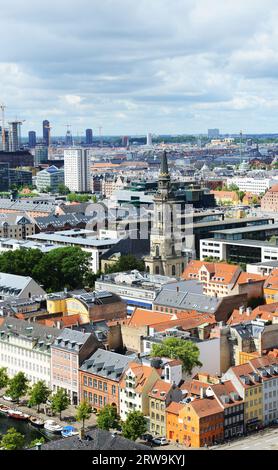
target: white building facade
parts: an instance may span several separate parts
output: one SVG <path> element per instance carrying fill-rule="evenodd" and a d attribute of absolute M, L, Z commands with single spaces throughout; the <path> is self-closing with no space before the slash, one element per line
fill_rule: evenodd
<path fill-rule="evenodd" d="M 64 151 L 64 164 L 65 180 L 65 184 L 71 191 L 75 192 L 86 193 L 91 191 L 91 162 L 88 150 L 81 148 L 71 148 Z"/>

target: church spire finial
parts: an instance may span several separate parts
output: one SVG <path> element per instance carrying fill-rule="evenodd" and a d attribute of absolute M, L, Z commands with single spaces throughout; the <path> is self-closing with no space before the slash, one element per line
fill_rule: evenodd
<path fill-rule="evenodd" d="M 170 176 L 168 167 L 168 163 L 167 154 L 165 150 L 163 153 L 163 155 L 161 160 L 160 177 L 165 177 L 169 178 Z"/>

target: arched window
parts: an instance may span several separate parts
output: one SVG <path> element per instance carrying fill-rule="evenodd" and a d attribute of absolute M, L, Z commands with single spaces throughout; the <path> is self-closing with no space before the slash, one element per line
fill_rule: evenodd
<path fill-rule="evenodd" d="M 159 257 L 160 256 L 160 252 L 158 244 L 156 247 L 156 257 Z"/>
<path fill-rule="evenodd" d="M 173 264 L 172 269 L 172 276 L 175 276 L 176 274 L 176 268 Z"/>
<path fill-rule="evenodd" d="M 150 273 L 150 267 L 148 265 L 146 268 L 147 273 Z"/>

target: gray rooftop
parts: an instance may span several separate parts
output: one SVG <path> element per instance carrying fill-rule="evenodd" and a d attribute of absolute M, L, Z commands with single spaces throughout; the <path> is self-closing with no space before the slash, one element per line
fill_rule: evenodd
<path fill-rule="evenodd" d="M 8 317 L 10 318 L 6 318 L 0 327 L 0 341 L 5 341 L 11 336 L 21 337 L 34 343 L 33 349 L 36 349 L 50 354 L 50 348 L 53 343 L 60 333 L 59 329 L 47 327 L 38 323 L 29 323 L 24 320 L 20 320 L 15 318 Z"/>
<path fill-rule="evenodd" d="M 0 276 L 0 294 L 10 295 L 15 296 L 20 295 L 20 294 L 29 284 L 32 280 L 32 278 L 30 277 L 26 277 L 12 274 L 2 273 L 1 271 Z"/>
<path fill-rule="evenodd" d="M 210 297 L 201 293 L 200 290 L 200 284 L 196 281 L 186 281 L 179 283 L 181 285 L 179 290 L 177 293 L 177 284 L 175 289 L 172 284 L 163 287 L 157 296 L 155 300 L 154 305 L 158 305 L 172 308 L 176 308 L 186 310 L 195 310 L 199 312 L 206 313 L 214 313 L 217 309 L 222 300 L 215 297 Z"/>
<path fill-rule="evenodd" d="M 100 349 L 98 349 L 90 358 L 83 363 L 81 370 L 89 373 L 98 375 L 119 382 L 120 378 L 130 362 L 137 357 L 136 355 L 132 356 L 125 356 L 112 352 Z"/>
<path fill-rule="evenodd" d="M 89 333 L 83 333 L 83 332 L 67 328 L 63 330 L 62 330 L 56 339 L 53 345 L 56 349 L 57 348 L 73 352 L 79 352 L 88 339 L 90 338 L 91 334 Z"/>
<path fill-rule="evenodd" d="M 85 450 L 89 451 L 98 450 L 103 450 L 116 451 L 120 450 L 124 451 L 129 450 L 135 451 L 136 450 L 142 450 L 149 451 L 149 447 L 143 445 L 126 439 L 118 435 L 114 435 L 107 431 L 104 431 L 96 428 L 87 432 L 84 440 L 82 440 L 77 436 L 72 437 L 65 439 L 59 439 L 55 441 L 51 441 L 47 443 L 42 445 L 42 450 Z M 34 447 L 32 450 L 36 450 Z M 88 437 L 86 440 L 86 435 Z"/>
<path fill-rule="evenodd" d="M 234 235 L 235 234 L 241 234 L 258 231 L 273 230 L 277 230 L 278 228 L 278 223 L 274 224 L 257 225 L 253 225 L 245 227 L 235 228 L 234 228 L 231 233 L 231 229 L 219 230 L 214 231 L 213 233 L 222 234 Z"/>
<path fill-rule="evenodd" d="M 80 237 L 74 237 L 56 234 L 57 233 L 39 233 L 41 234 L 32 235 L 28 237 L 28 239 L 42 241 L 46 241 L 64 244 L 79 245 L 86 246 L 94 248 L 107 247 L 117 244 L 121 240 L 115 239 L 101 240 L 91 237 L 84 238 Z"/>

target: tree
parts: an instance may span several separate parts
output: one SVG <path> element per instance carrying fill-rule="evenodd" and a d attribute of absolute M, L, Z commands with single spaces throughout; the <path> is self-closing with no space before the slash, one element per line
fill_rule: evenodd
<path fill-rule="evenodd" d="M 123 435 L 124 437 L 133 441 L 135 441 L 143 434 L 147 431 L 147 424 L 143 414 L 141 412 L 137 411 L 132 411 L 134 412 L 129 413 L 125 422 L 122 423 L 122 427 Z"/>
<path fill-rule="evenodd" d="M 59 389 L 51 398 L 51 406 L 52 410 L 59 413 L 60 419 L 61 421 L 62 417 L 62 411 L 66 410 L 70 404 L 70 400 L 68 395 L 66 391 L 62 389 Z"/>
<path fill-rule="evenodd" d="M 201 367 L 202 363 L 199 361 L 199 357 L 200 353 L 199 349 L 193 342 L 179 338 L 166 338 L 162 343 L 158 344 L 153 344 L 151 354 L 152 357 L 164 357 L 174 359 L 178 359 L 182 361 L 183 365 L 183 371 L 190 375 L 194 367 Z"/>
<path fill-rule="evenodd" d="M 28 389 L 28 384 L 29 382 L 27 378 L 23 372 L 19 372 L 19 373 L 15 375 L 12 379 L 10 379 L 8 384 L 8 388 L 6 392 L 8 396 L 17 401 L 27 393 Z"/>
<path fill-rule="evenodd" d="M 10 428 L 3 436 L 1 440 L 0 446 L 4 448 L 6 450 L 19 450 L 23 449 L 25 437 L 21 433 L 17 432 L 15 428 Z"/>
<path fill-rule="evenodd" d="M 109 273 L 122 272 L 134 270 L 143 271 L 145 271 L 145 266 L 144 261 L 140 260 L 139 260 L 133 255 L 128 254 L 130 255 L 122 255 L 117 262 L 116 262 L 111 266 L 107 268 L 106 272 Z"/>
<path fill-rule="evenodd" d="M 80 289 L 85 287 L 87 277 L 91 271 L 90 266 L 90 254 L 85 252 L 80 247 L 65 247 L 55 249 L 48 253 L 44 253 L 36 249 L 8 251 L 4 253 L 0 254 L 0 261 L 1 271 L 6 273 L 32 277 L 37 283 L 43 286 L 50 292 L 56 292 L 62 290 L 66 287 L 70 290 Z"/>
<path fill-rule="evenodd" d="M 5 368 L 0 368 L 0 389 L 7 387 L 9 380 L 9 378 L 7 374 L 7 369 Z"/>
<path fill-rule="evenodd" d="M 109 431 L 111 429 L 117 429 L 119 425 L 119 422 L 120 418 L 117 413 L 117 408 L 114 406 L 110 405 L 106 405 L 101 409 L 97 418 L 97 425 L 100 429 Z"/>
<path fill-rule="evenodd" d="M 76 419 L 77 421 L 82 422 L 82 427 L 84 431 L 85 425 L 85 420 L 87 420 L 90 418 L 92 411 L 91 405 L 87 402 L 86 401 L 82 401 L 77 408 Z"/>
<path fill-rule="evenodd" d="M 35 447 L 39 444 L 41 444 L 41 445 L 45 443 L 45 439 L 43 437 L 41 438 L 36 439 L 29 444 L 28 448 L 30 448 L 30 449 Z"/>
<path fill-rule="evenodd" d="M 61 195 L 68 195 L 70 192 L 69 188 L 63 184 L 59 184 L 58 187 L 58 193 Z"/>
<path fill-rule="evenodd" d="M 40 381 L 33 385 L 33 386 L 30 392 L 30 398 L 29 402 L 31 406 L 37 406 L 37 410 L 39 413 L 40 409 L 40 405 L 46 402 L 51 392 L 43 381 Z"/>

